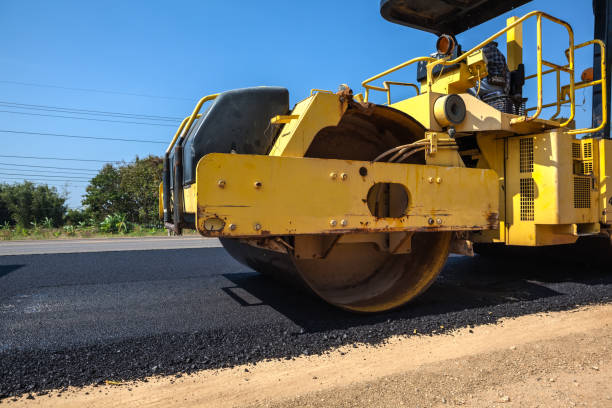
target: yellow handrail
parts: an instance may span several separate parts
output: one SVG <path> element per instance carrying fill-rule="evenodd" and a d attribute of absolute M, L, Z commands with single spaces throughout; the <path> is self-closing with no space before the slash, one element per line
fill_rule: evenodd
<path fill-rule="evenodd" d="M 428 91 L 430 91 L 433 84 L 433 69 L 438 65 L 450 66 L 458 63 L 466 59 L 472 54 L 531 17 L 536 17 L 537 33 L 537 73 L 533 76 L 527 78 L 537 77 L 538 94 L 536 112 L 531 116 L 512 119 L 510 123 L 515 123 L 533 120 L 539 116 L 543 108 L 542 97 L 542 76 L 546 73 L 562 70 L 570 74 L 570 82 L 569 93 L 571 105 L 571 113 L 569 118 L 559 126 L 564 127 L 571 123 L 574 118 L 575 114 L 574 61 L 574 35 L 571 26 L 566 22 L 541 11 L 532 11 L 508 25 L 471 49 L 454 59 L 436 59 L 432 57 L 421 57 L 415 58 L 389 69 L 366 80 L 361 84 L 365 89 L 365 100 L 368 100 L 370 89 L 389 93 L 389 89 L 375 86 L 368 84 L 371 82 L 405 67 L 419 61 L 427 61 L 427 81 Z M 562 66 L 551 63 L 542 59 L 542 18 L 565 27 L 568 33 L 569 45 L 567 56 L 569 62 L 566 66 Z M 542 65 L 552 66 L 552 70 L 542 71 Z"/>
<path fill-rule="evenodd" d="M 401 82 L 393 81 L 384 81 L 383 84 L 384 88 L 387 89 L 387 104 L 390 105 L 391 103 L 390 85 L 396 85 L 412 87 L 416 90 L 416 94 L 418 95 L 420 94 L 420 90 L 418 86 L 416 84 L 412 83 Z"/>
<path fill-rule="evenodd" d="M 201 108 L 206 101 L 214 100 L 220 94 L 218 93 L 216 94 L 212 94 L 204 97 L 199 100 L 194 109 L 187 123 L 183 132 L 182 131 L 181 140 L 188 133 L 193 123 L 197 117 Z"/>
<path fill-rule="evenodd" d="M 569 39 L 569 48 L 567 72 L 570 74 L 570 90 L 571 112 L 570 117 L 559 126 L 564 128 L 573 120 L 575 113 L 574 66 L 574 38 L 573 31 L 570 25 L 566 22 L 541 11 L 533 11 L 523 16 L 474 47 L 460 56 L 452 60 L 437 60 L 427 65 L 427 79 L 429 88 L 431 89 L 433 68 L 437 65 L 454 65 L 465 59 L 470 55 L 504 34 L 511 29 L 532 17 L 536 16 L 537 36 L 537 75 L 538 97 L 538 103 L 536 111 L 531 117 L 517 118 L 511 120 L 511 123 L 515 123 L 533 120 L 539 116 L 542 110 L 542 77 L 543 73 L 542 68 L 543 63 L 542 56 L 542 18 L 545 18 L 566 28 Z"/>
<path fill-rule="evenodd" d="M 166 150 L 166 153 L 169 154 L 181 134 L 184 127 L 190 117 L 189 116 L 184 118 L 174 136 L 170 144 Z M 201 117 L 201 113 L 196 116 L 196 119 Z"/>
<path fill-rule="evenodd" d="M 574 49 L 578 49 L 593 44 L 599 45 L 601 58 L 600 63 L 601 76 L 599 80 L 596 80 L 579 84 L 579 89 L 600 84 L 602 93 L 601 97 L 602 103 L 602 120 L 598 127 L 572 130 L 568 131 L 569 134 L 575 134 L 592 133 L 597 132 L 603 129 L 607 122 L 607 91 L 606 62 L 605 56 L 606 52 L 605 44 L 600 39 L 594 39 L 575 46 Z"/>
<path fill-rule="evenodd" d="M 416 62 L 422 61 L 426 61 L 430 62 L 432 61 L 436 61 L 436 59 L 432 57 L 418 57 L 407 61 L 372 77 L 367 79 L 361 83 L 364 88 L 365 92 L 364 101 L 367 102 L 369 97 L 369 89 L 390 93 L 388 88 L 386 88 L 369 85 L 369 83 L 389 74 L 406 67 Z"/>
<path fill-rule="evenodd" d="M 316 93 L 326 93 L 333 94 L 333 91 L 328 90 L 318 89 L 314 88 L 316 89 L 311 89 L 310 96 L 312 96 Z"/>

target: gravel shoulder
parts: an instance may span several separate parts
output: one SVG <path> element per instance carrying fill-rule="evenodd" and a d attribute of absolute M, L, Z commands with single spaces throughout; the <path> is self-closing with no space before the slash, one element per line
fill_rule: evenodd
<path fill-rule="evenodd" d="M 342 407 L 347 406 L 373 407 L 406 406 L 573 406 L 612 407 L 612 305 L 606 304 L 559 312 L 535 314 L 431 336 L 395 336 L 379 347 L 359 345 L 341 347 L 319 355 L 267 361 L 225 369 L 205 370 L 189 375 L 157 376 L 140 381 L 56 390 L 30 399 L 25 395 L 16 401 L 6 400 L 7 406 L 84 407 L 198 407 L 271 406 L 275 407 L 314 406 Z"/>

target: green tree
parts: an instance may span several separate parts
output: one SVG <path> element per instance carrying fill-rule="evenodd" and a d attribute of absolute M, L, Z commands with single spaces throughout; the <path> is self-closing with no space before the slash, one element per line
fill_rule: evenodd
<path fill-rule="evenodd" d="M 4 184 L 0 184 L 0 225 L 5 225 L 5 223 L 12 223 L 12 219 L 10 215 L 10 213 L 7 202 L 4 200 L 3 196 L 3 192 L 6 187 L 6 185 Z"/>
<path fill-rule="evenodd" d="M 121 191 L 120 187 L 121 181 L 121 177 L 119 169 L 110 164 L 106 164 L 100 171 L 90 182 L 86 189 L 85 197 L 81 202 L 89 210 L 97 222 L 101 221 L 108 215 L 121 212 L 120 204 L 125 200 L 121 196 Z"/>
<path fill-rule="evenodd" d="M 63 218 L 67 208 L 65 204 L 67 197 L 59 193 L 55 187 L 50 187 L 45 184 L 36 184 L 26 181 L 22 183 L 17 183 L 10 185 L 3 185 L 0 191 L 0 201 L 4 202 L 10 215 L 11 222 L 24 227 L 29 228 L 31 224 L 42 223 L 47 217 L 54 226 L 61 226 L 63 222 Z"/>
<path fill-rule="evenodd" d="M 98 222 L 103 221 L 107 216 L 124 215 L 127 221 L 140 224 L 158 224 L 158 188 L 162 176 L 163 162 L 160 157 L 149 156 L 142 159 L 136 158 L 134 162 L 117 166 L 107 165 L 92 180 L 87 188 L 83 203 Z"/>

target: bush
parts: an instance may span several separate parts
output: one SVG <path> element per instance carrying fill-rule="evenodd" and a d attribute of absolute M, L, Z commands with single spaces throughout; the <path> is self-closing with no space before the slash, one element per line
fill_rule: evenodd
<path fill-rule="evenodd" d="M 108 233 L 127 233 L 131 231 L 133 227 L 132 223 L 126 220 L 126 216 L 119 214 L 113 214 L 111 215 L 107 215 L 104 219 L 100 224 L 100 231 Z"/>
<path fill-rule="evenodd" d="M 75 226 L 80 225 L 91 225 L 91 213 L 88 211 L 77 209 L 69 209 L 66 214 L 64 218 L 64 223 L 66 224 Z"/>

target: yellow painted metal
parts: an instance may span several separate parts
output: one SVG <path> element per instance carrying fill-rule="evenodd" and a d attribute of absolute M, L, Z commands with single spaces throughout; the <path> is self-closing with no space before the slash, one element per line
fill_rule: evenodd
<path fill-rule="evenodd" d="M 174 146 L 179 137 L 182 133 L 186 123 L 188 122 L 189 118 L 189 116 L 184 118 L 171 141 L 171 142 L 166 150 L 166 154 L 169 154 Z M 200 117 L 200 115 L 197 116 Z"/>
<path fill-rule="evenodd" d="M 417 57 L 419 58 L 414 58 L 396 66 L 363 81 L 362 84 L 365 90 L 365 94 L 364 99 L 367 102 L 369 98 L 369 90 L 375 90 L 384 92 L 388 93 L 391 91 L 387 88 L 370 85 L 370 82 L 372 82 L 399 70 L 409 66 L 420 61 L 434 61 L 435 59 L 431 57 Z"/>
<path fill-rule="evenodd" d="M 433 92 L 445 94 L 462 93 L 468 89 L 475 86 L 480 78 L 484 78 L 487 74 L 486 66 L 483 53 L 479 50 L 476 55 L 469 59 L 470 65 L 466 64 L 459 64 L 458 67 L 452 70 L 443 71 L 435 76 L 431 76 L 433 82 L 424 82 L 421 88 L 423 92 Z M 430 67 L 433 69 L 434 65 Z M 428 65 L 428 70 L 430 69 Z"/>
<path fill-rule="evenodd" d="M 312 96 L 316 93 L 327 93 L 332 94 L 335 92 L 328 90 L 318 89 L 314 88 L 316 89 L 311 89 L 310 94 L 310 96 Z"/>
<path fill-rule="evenodd" d="M 288 123 L 293 120 L 299 118 L 299 115 L 278 115 L 274 117 L 270 120 L 271 125 L 272 124 L 283 124 Z"/>
<path fill-rule="evenodd" d="M 318 131 L 325 127 L 337 125 L 341 118 L 347 107 L 347 103 L 342 101 L 340 96 L 335 94 L 319 92 L 297 104 L 291 113 L 292 116 L 298 116 L 298 118 L 290 121 L 284 125 L 270 153 L 271 156 L 279 156 L 302 157 L 305 153 Z"/>
<path fill-rule="evenodd" d="M 568 134 L 577 134 L 598 132 L 603 129 L 607 122 L 608 115 L 607 113 L 608 109 L 607 102 L 607 89 L 606 66 L 605 54 L 606 55 L 605 45 L 600 39 L 594 39 L 576 46 L 575 48 L 581 48 L 593 44 L 597 44 L 600 48 L 600 57 L 601 65 L 600 70 L 601 74 L 601 78 L 598 80 L 583 84 L 579 87 L 594 86 L 598 84 L 601 86 L 602 116 L 602 120 L 598 127 L 588 129 L 569 130 Z M 570 82 L 570 93 L 572 92 L 571 88 L 572 84 Z"/>
<path fill-rule="evenodd" d="M 183 203 L 184 207 L 184 212 L 193 214 L 197 212 L 197 202 L 196 195 L 197 189 L 193 183 L 192 185 L 188 185 L 184 187 L 183 191 L 184 195 Z"/>
<path fill-rule="evenodd" d="M 532 77 L 537 78 L 537 104 L 534 114 L 530 116 L 516 117 L 511 119 L 511 124 L 520 124 L 537 119 L 543 108 L 543 101 L 542 77 L 544 73 L 542 66 L 548 62 L 542 60 L 542 19 L 546 19 L 565 28 L 568 34 L 569 47 L 566 54 L 568 59 L 567 66 L 556 65 L 550 72 L 557 70 L 561 67 L 570 74 L 569 87 L 570 107 L 571 111 L 569 118 L 557 126 L 566 127 L 573 122 L 575 111 L 574 62 L 574 37 L 572 27 L 566 22 L 541 11 L 533 11 L 520 18 L 507 22 L 507 26 L 454 59 L 435 59 L 431 57 L 420 57 L 412 59 L 385 71 L 366 80 L 362 84 L 365 89 L 365 98 L 367 102 L 370 89 L 388 93 L 388 88 L 371 85 L 370 83 L 419 61 L 427 61 L 427 78 L 425 84 L 421 86 L 421 92 L 460 93 L 475 85 L 485 74 L 481 70 L 482 64 L 473 64 L 470 69 L 470 59 L 474 59 L 474 54 L 481 51 L 483 47 L 507 32 L 514 48 L 518 52 L 518 35 L 524 21 L 532 17 L 536 17 L 536 25 L 537 59 L 536 63 L 537 73 Z M 459 63 L 460 67 L 448 73 L 441 72 L 440 78 L 433 75 L 434 68 L 439 65 L 448 66 Z M 518 60 L 513 56 L 513 65 Z"/>
<path fill-rule="evenodd" d="M 423 165 L 302 158 L 275 157 L 251 155 L 208 154 L 197 165 L 197 199 L 198 203 L 197 226 L 201 234 L 208 236 L 246 237 L 251 236 L 364 232 L 480 230 L 497 227 L 498 197 L 498 183 L 496 174 L 493 170 Z M 376 183 L 395 183 L 403 185 L 410 199 L 404 216 L 396 218 L 376 218 L 371 214 L 367 204 L 368 191 Z M 226 223 L 223 231 L 206 231 L 204 222 L 210 218 L 220 218 Z M 225 180 L 224 188 L 219 188 L 218 180 Z M 259 187 L 254 187 L 255 182 L 261 183 Z"/>
<path fill-rule="evenodd" d="M 163 220 L 164 213 L 163 204 L 163 182 L 160 182 L 158 189 L 158 210 L 159 220 Z"/>
<path fill-rule="evenodd" d="M 470 157 L 478 159 L 477 168 L 485 168 L 494 170 L 498 178 L 498 202 L 500 203 L 499 210 L 499 228 L 496 230 L 490 230 L 482 231 L 472 237 L 475 241 L 482 242 L 505 242 L 506 238 L 505 230 L 506 208 L 505 177 L 505 169 L 506 149 L 507 139 L 502 137 L 502 133 L 497 133 L 481 132 L 476 135 L 479 151 L 476 156 Z"/>
<path fill-rule="evenodd" d="M 608 224 L 612 223 L 612 140 L 608 139 L 593 140 L 593 142 L 598 144 L 598 154 L 599 158 L 598 162 L 599 166 L 598 178 L 599 188 L 599 207 L 600 221 L 604 224 Z"/>
<path fill-rule="evenodd" d="M 507 43 L 507 64 L 510 71 L 516 70 L 523 61 L 523 35 L 522 24 L 512 26 L 514 27 L 506 32 Z M 515 15 L 507 19 L 507 25 L 511 25 L 518 19 Z"/>
<path fill-rule="evenodd" d="M 411 83 L 392 81 L 385 81 L 384 80 L 383 85 L 387 90 L 387 104 L 390 105 L 391 103 L 391 98 L 390 85 L 394 85 L 411 87 L 415 89 L 416 93 L 416 95 L 420 95 L 420 91 L 418 85 Z"/>
<path fill-rule="evenodd" d="M 560 72 L 570 73 L 572 79 L 575 73 L 570 72 L 569 65 L 559 65 L 546 61 L 542 61 L 542 64 L 552 68 L 542 71 L 542 76 L 551 73 L 556 73 L 556 98 L 554 102 L 541 105 L 542 109 L 555 106 L 557 109 L 550 119 L 555 119 L 560 113 L 562 105 L 569 104 L 573 104 L 572 93 L 572 83 L 562 86 L 560 84 Z M 602 56 L 601 61 L 601 70 L 602 74 L 601 78 L 597 80 L 574 83 L 573 91 L 588 87 L 592 87 L 598 85 L 602 85 L 602 93 L 605 97 L 607 90 L 605 71 L 606 73 L 605 45 L 601 40 L 595 39 L 574 46 L 574 50 L 580 49 L 589 45 L 598 45 Z M 607 122 L 607 100 L 602 101 L 602 110 L 603 114 L 601 123 L 596 128 L 587 128 L 568 130 L 567 133 L 573 135 L 591 133 L 601 131 Z M 538 106 L 526 108 L 526 112 L 537 110 Z M 537 73 L 526 77 L 528 79 L 537 77 Z M 569 49 L 567 49 L 565 54 L 569 57 Z M 563 127 L 564 123 L 558 126 Z"/>
<path fill-rule="evenodd" d="M 597 147 L 590 138 L 578 141 L 563 131 L 551 131 L 518 138 L 507 138 L 505 169 L 506 215 L 505 219 L 506 235 L 505 244 L 535 246 L 574 243 L 582 226 L 596 223 L 600 220 L 599 211 L 598 194 L 595 188 L 595 176 L 583 173 L 585 156 L 575 157 L 576 152 L 588 151 L 591 164 Z M 579 166 L 574 166 L 574 161 L 578 162 Z"/>
<path fill-rule="evenodd" d="M 408 114 L 420 123 L 427 129 L 438 131 L 443 130 L 434 118 L 433 107 L 435 100 L 443 95 L 438 93 L 428 92 L 429 93 L 424 93 L 408 99 L 391 104 L 390 107 L 397 109 Z"/>
<path fill-rule="evenodd" d="M 508 134 L 522 134 L 537 133 L 547 129 L 559 128 L 558 121 L 549 121 L 540 119 L 524 122 L 512 123 L 512 119 L 516 118 L 516 115 L 506 114 L 496 109 L 477 98 L 466 93 L 459 94 L 465 103 L 467 113 L 464 121 L 459 124 L 454 125 L 455 131 L 464 133 L 502 131 Z M 390 105 L 391 107 L 406 113 L 422 124 L 425 128 L 434 131 L 441 131 L 442 128 L 435 118 L 435 102 L 446 94 L 431 92 L 427 92 L 419 95 Z"/>
<path fill-rule="evenodd" d="M 448 134 L 444 132 L 426 132 L 425 138 L 431 143 L 426 148 L 426 154 L 425 156 L 426 164 L 433 165 L 456 167 L 466 167 L 458 153 L 458 147 L 454 139 L 449 138 Z"/>

